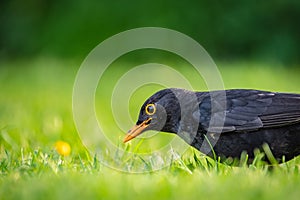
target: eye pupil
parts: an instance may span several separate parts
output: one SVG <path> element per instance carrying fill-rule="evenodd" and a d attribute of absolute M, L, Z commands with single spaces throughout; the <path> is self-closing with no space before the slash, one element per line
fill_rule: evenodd
<path fill-rule="evenodd" d="M 154 104 L 148 104 L 146 107 L 145 112 L 146 110 L 146 114 L 151 115 L 152 115 L 156 112 L 156 108 Z"/>
<path fill-rule="evenodd" d="M 148 108 L 148 112 L 151 113 L 153 113 L 154 109 L 153 106 L 149 106 Z"/>

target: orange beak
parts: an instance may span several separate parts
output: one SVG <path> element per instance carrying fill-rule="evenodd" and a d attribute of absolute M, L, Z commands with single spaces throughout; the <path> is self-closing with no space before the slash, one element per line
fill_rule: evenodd
<path fill-rule="evenodd" d="M 145 128 L 149 126 L 149 122 L 150 122 L 152 118 L 150 118 L 146 120 L 142 122 L 142 123 L 138 125 L 134 125 L 128 132 L 125 137 L 123 141 L 125 143 L 131 140 L 141 134 L 145 129 Z"/>

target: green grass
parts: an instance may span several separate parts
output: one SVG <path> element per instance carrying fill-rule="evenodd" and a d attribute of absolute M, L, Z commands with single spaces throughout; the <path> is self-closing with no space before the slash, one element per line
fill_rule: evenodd
<path fill-rule="evenodd" d="M 153 154 L 150 160 L 143 160 L 142 153 L 149 153 L 153 150 L 165 146 L 174 136 L 166 134 L 159 134 L 147 139 L 135 139 L 128 145 L 122 145 L 123 129 L 117 126 L 110 109 L 102 109 L 109 106 L 111 99 L 106 97 L 111 94 L 113 86 L 127 68 L 123 66 L 113 67 L 108 70 L 98 86 L 95 105 L 98 118 L 104 122 L 104 129 L 110 141 L 126 152 L 106 151 L 107 142 L 101 140 L 98 144 L 103 153 L 88 155 L 85 148 L 82 144 L 73 121 L 72 110 L 72 88 L 78 67 L 76 63 L 46 59 L 40 59 L 33 61 L 22 61 L 6 63 L 2 63 L 0 67 L 0 83 L 1 87 L 0 110 L 0 199 L 158 199 L 287 199 L 298 199 L 300 195 L 300 157 L 279 165 L 269 166 L 262 161 L 263 152 L 257 154 L 256 160 L 251 165 L 247 165 L 247 156 L 241 155 L 240 161 L 229 159 L 222 163 L 209 158 L 190 148 L 182 155 L 178 155 L 175 145 L 170 155 Z M 295 92 L 300 92 L 299 69 L 256 63 L 239 62 L 239 63 L 223 63 L 219 64 L 220 69 L 226 88 L 252 88 L 276 91 Z M 162 87 L 158 85 L 149 85 L 137 90 L 129 100 L 129 110 L 130 116 L 134 121 L 138 115 L 139 107 L 146 97 Z M 194 71 L 186 66 L 177 69 L 191 79 L 192 84 L 196 90 L 206 90 L 205 86 L 201 80 L 194 77 Z M 72 151 L 70 156 L 63 157 L 56 152 L 54 146 L 55 142 L 61 140 L 66 141 L 71 145 Z M 161 170 L 138 174 L 122 172 L 111 167 L 130 171 L 139 170 L 149 170 L 159 168 L 170 158 L 175 158 Z M 120 119 L 126 121 L 123 126 L 130 129 L 131 123 L 120 111 Z"/>

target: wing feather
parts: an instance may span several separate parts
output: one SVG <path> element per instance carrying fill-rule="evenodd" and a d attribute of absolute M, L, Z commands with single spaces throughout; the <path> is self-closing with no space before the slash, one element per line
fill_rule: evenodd
<path fill-rule="evenodd" d="M 193 114 L 194 118 L 200 119 L 200 126 L 207 131 L 217 130 L 222 132 L 243 131 L 251 131 L 264 128 L 280 127 L 296 123 L 300 123 L 300 94 L 276 93 L 254 90 L 226 90 L 226 98 L 223 96 L 218 96 L 218 94 L 214 94 L 214 99 L 210 99 L 210 92 L 203 96 L 199 106 L 198 114 Z M 225 108 L 218 107 L 212 114 L 211 107 L 213 101 L 213 105 L 222 105 L 221 101 L 225 101 Z M 223 127 L 220 127 L 220 120 L 224 123 Z M 214 126 L 214 122 L 218 122 L 218 126 Z"/>

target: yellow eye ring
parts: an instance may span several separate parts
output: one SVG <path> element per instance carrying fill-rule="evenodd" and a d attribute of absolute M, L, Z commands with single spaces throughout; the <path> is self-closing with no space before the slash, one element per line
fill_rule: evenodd
<path fill-rule="evenodd" d="M 155 104 L 148 104 L 145 109 L 146 114 L 148 115 L 152 115 L 156 112 L 156 108 Z"/>

